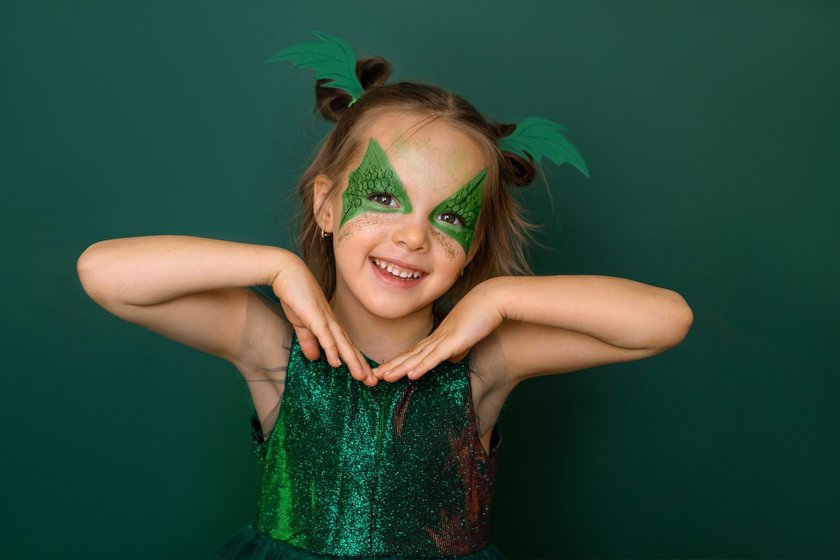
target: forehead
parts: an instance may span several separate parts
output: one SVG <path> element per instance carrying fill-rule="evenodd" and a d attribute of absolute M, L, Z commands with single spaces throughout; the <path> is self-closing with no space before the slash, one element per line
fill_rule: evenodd
<path fill-rule="evenodd" d="M 470 181 L 478 172 L 487 167 L 484 155 L 477 141 L 454 125 L 442 119 L 405 112 L 383 112 L 373 117 L 360 131 L 360 148 L 350 165 L 351 171 L 359 165 L 371 138 L 375 139 L 385 151 L 389 161 L 405 187 L 410 193 L 427 192 L 438 195 L 450 195 Z"/>

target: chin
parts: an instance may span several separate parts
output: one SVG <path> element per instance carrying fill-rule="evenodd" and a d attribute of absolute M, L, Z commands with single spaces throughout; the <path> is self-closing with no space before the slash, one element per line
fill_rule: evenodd
<path fill-rule="evenodd" d="M 400 303 L 389 302 L 380 300 L 381 301 L 372 302 L 368 305 L 364 305 L 371 314 L 383 319 L 399 319 L 407 316 L 432 306 L 432 302 L 422 305 L 411 305 L 406 302 Z"/>

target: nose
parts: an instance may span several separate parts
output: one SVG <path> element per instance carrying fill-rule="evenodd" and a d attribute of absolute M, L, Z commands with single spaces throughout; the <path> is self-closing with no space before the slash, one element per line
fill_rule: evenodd
<path fill-rule="evenodd" d="M 394 229 L 392 233 L 392 241 L 396 244 L 405 248 L 411 251 L 424 251 L 428 249 L 429 242 L 428 231 L 424 224 L 419 223 L 412 220 L 403 220 Z"/>

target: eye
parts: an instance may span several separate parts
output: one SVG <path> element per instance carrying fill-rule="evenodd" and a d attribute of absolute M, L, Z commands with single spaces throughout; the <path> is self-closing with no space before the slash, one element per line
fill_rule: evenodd
<path fill-rule="evenodd" d="M 368 196 L 369 199 L 380 204 L 384 206 L 391 207 L 395 208 L 399 206 L 396 200 L 392 195 L 385 193 L 373 193 Z"/>
<path fill-rule="evenodd" d="M 454 225 L 461 226 L 465 226 L 464 222 L 462 218 L 456 214 L 447 212 L 436 215 L 436 219 Z"/>

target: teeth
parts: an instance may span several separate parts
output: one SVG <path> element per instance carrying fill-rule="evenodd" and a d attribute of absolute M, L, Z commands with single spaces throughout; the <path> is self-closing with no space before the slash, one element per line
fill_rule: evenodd
<path fill-rule="evenodd" d="M 403 279 L 417 279 L 421 277 L 422 273 L 414 271 L 404 270 L 390 263 L 376 259 L 372 259 L 375 264 L 381 269 L 385 270 L 394 276 Z"/>

